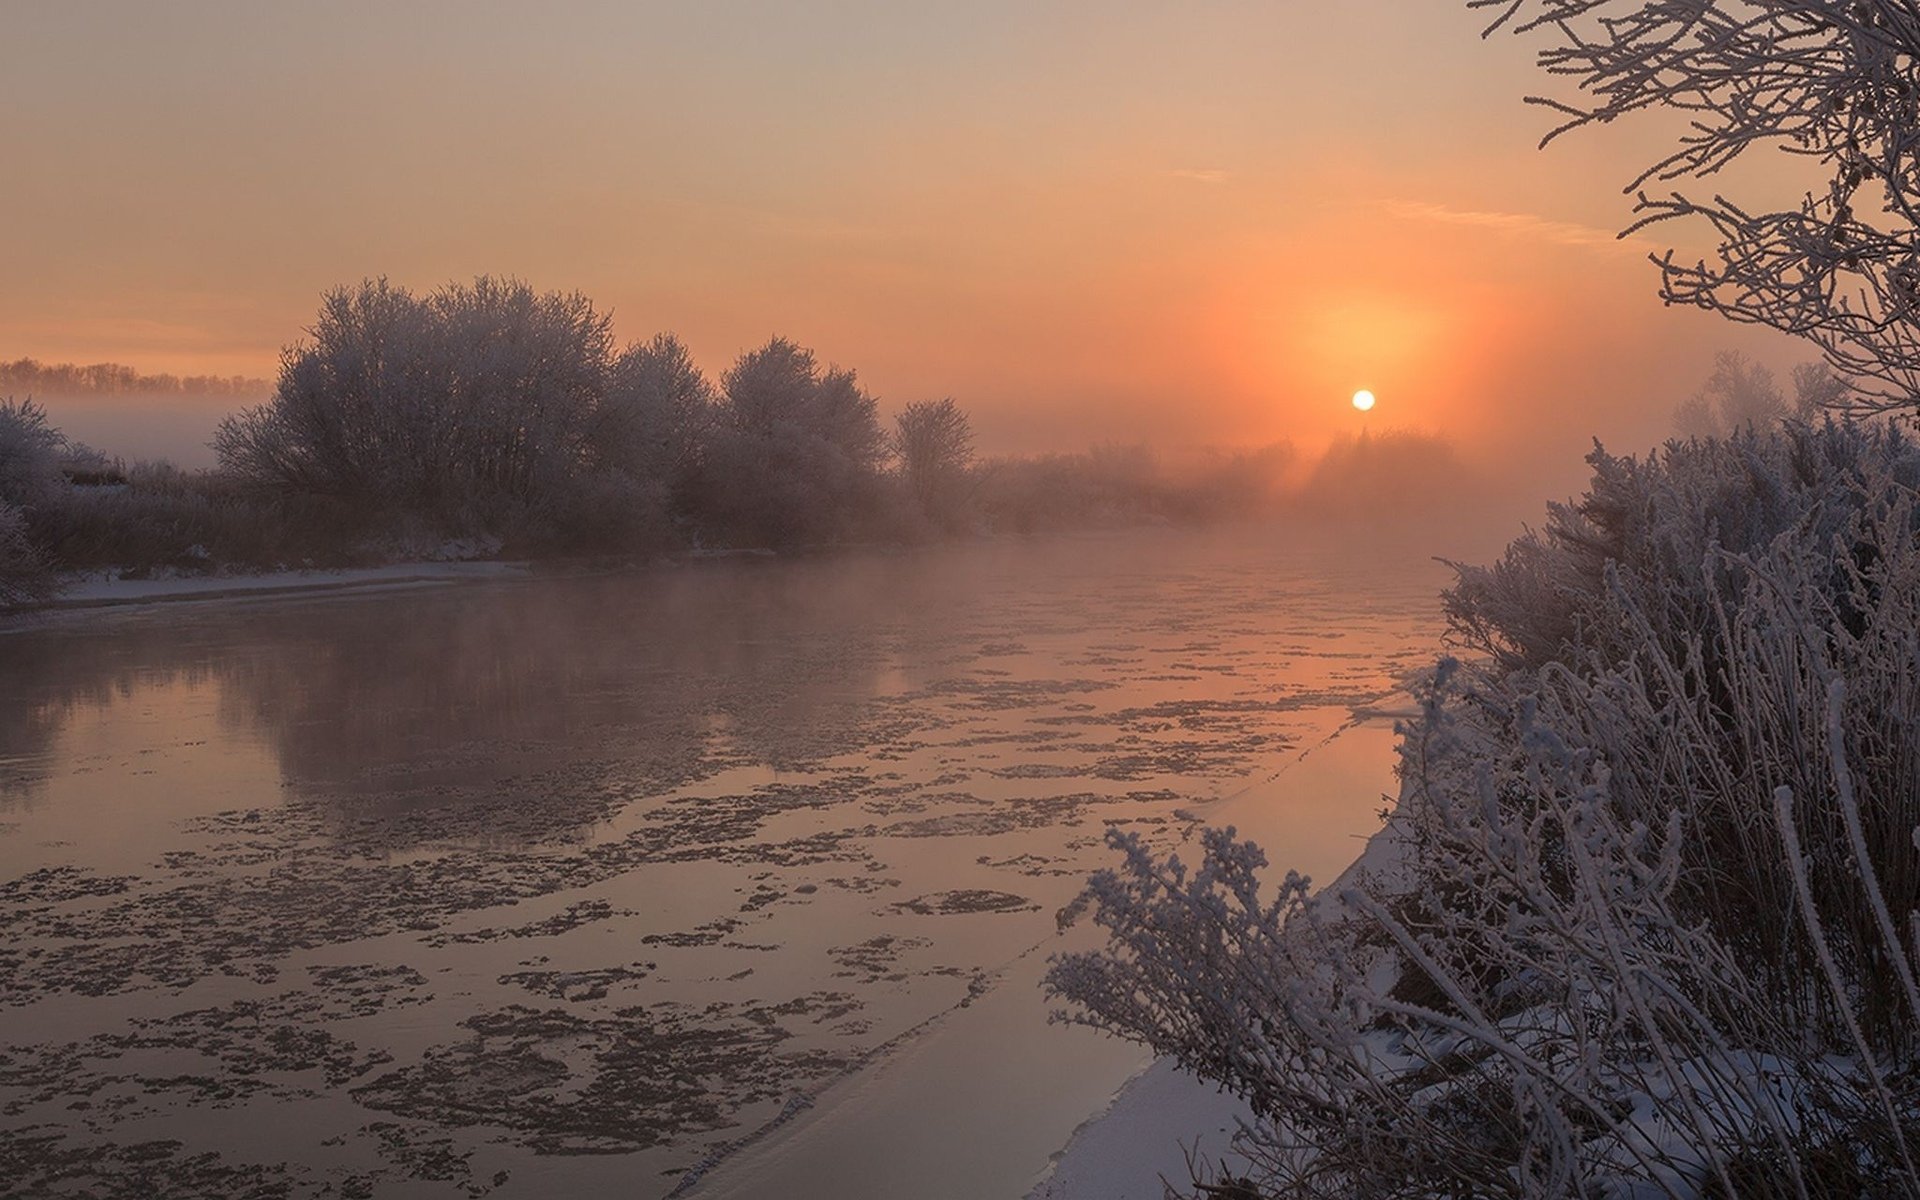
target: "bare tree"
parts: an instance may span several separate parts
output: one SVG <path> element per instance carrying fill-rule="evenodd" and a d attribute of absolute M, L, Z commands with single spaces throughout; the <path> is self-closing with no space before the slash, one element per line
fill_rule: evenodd
<path fill-rule="evenodd" d="M 1677 111 L 1688 119 L 1675 147 L 1627 184 L 1639 197 L 1632 231 L 1672 219 L 1703 219 L 1719 238 L 1717 261 L 1686 264 L 1669 251 L 1658 256 L 1664 299 L 1807 337 L 1819 345 L 1834 368 L 1859 382 L 1846 406 L 1858 411 L 1887 411 L 1920 405 L 1920 133 L 1920 9 L 1905 0 L 1469 0 L 1467 6 L 1496 13 L 1488 34 L 1504 27 L 1547 39 L 1538 62 L 1547 73 L 1571 78 L 1585 98 L 1579 103 L 1532 97 L 1566 117 L 1544 140 L 1646 109 Z M 1811 162 L 1816 180 L 1793 209 L 1753 212 L 1727 195 L 1650 194 L 1649 187 L 1714 175 L 1751 148 L 1767 144 Z"/>
<path fill-rule="evenodd" d="M 258 397 L 272 391 L 270 381 L 242 376 L 147 374 L 122 364 L 106 363 L 83 365 L 71 363 L 49 364 L 25 357 L 9 362 L 0 362 L 0 388 L 44 395 L 105 395 L 147 393 L 172 393 L 185 395 Z"/>

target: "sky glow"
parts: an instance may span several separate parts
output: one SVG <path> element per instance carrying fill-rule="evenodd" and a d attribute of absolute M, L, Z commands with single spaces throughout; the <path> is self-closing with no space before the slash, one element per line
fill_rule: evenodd
<path fill-rule="evenodd" d="M 1729 346 L 1784 364 L 1806 357 L 1780 340 L 1658 304 L 1648 242 L 1616 241 L 1630 206 L 1618 191 L 1655 143 L 1609 132 L 1537 151 L 1548 118 L 1521 98 L 1543 87 L 1525 42 L 1480 38 L 1478 16 L 1455 4 L 1022 5 L 353 3 L 298 6 L 184 2 L 19 6 L 0 45 L 0 145 L 15 166 L 0 201 L 0 356 L 132 363 L 147 371 L 271 374 L 328 287 L 382 274 L 419 291 L 484 273 L 516 275 L 543 289 L 581 290 L 612 311 L 623 341 L 675 330 L 711 373 L 776 331 L 856 369 L 888 408 L 950 394 L 971 411 L 986 450 L 1044 450 L 1118 439 L 1162 445 L 1325 441 L 1349 425 L 1321 402 L 1362 376 L 1395 396 L 1394 419 L 1496 454 L 1539 439 L 1578 457 L 1592 433 L 1640 444 L 1665 433 L 1665 415 Z"/>

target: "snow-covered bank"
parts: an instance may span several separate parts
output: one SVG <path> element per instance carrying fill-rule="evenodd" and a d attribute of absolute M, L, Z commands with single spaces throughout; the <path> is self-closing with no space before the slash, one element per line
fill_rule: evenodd
<path fill-rule="evenodd" d="M 1263 1117 L 1241 1136 L 1260 1193 L 1335 1197 L 1395 1189 L 1408 1195 L 1920 1196 L 1914 1013 L 1920 1012 L 1920 967 L 1902 919 L 1920 876 L 1915 730 L 1920 730 L 1920 509 L 1913 490 L 1920 449 L 1893 428 L 1834 423 L 1671 443 L 1642 461 L 1594 452 L 1592 488 L 1486 567 L 1460 567 L 1445 600 L 1452 642 L 1472 659 L 1442 658 L 1416 688 L 1422 714 L 1407 735 L 1408 786 L 1393 827 L 1366 855 L 1369 878 L 1319 894 L 1252 839 L 1209 828 L 1198 860 L 1119 837 L 1126 863 L 1090 889 L 1092 917 L 1112 933 L 1106 950 L 1060 959 L 1048 985 L 1092 1025 L 1140 1040 L 1260 1101 Z"/>
<path fill-rule="evenodd" d="M 1125 1085 L 1107 1108 L 1081 1125 L 1057 1158 L 1047 1178 L 1030 1194 L 1028 1200 L 1161 1200 L 1167 1184 L 1183 1187 L 1191 1180 L 1193 1167 L 1203 1163 L 1219 1165 L 1233 1161 L 1229 1149 L 1235 1129 L 1252 1115 L 1244 1103 L 1187 1074 L 1169 1059 L 1159 1059 Z"/>
<path fill-rule="evenodd" d="M 1198 1168 L 1207 1179 L 1223 1171 L 1235 1175 L 1238 1158 L 1230 1151 L 1233 1135 L 1253 1115 L 1246 1103 L 1185 1072 L 1171 1059 L 1161 1058 L 1126 1083 L 1106 1108 L 1083 1123 L 1056 1157 L 1051 1171 L 1026 1200 L 1161 1200 L 1169 1183 L 1177 1189 L 1187 1187 Z M 1405 847 L 1396 825 L 1390 824 L 1370 839 L 1361 855 L 1330 886 L 1336 890 L 1393 873 L 1404 858 Z"/>
<path fill-rule="evenodd" d="M 369 589 L 478 580 L 495 580 L 524 576 L 529 564 L 514 562 L 426 562 L 390 564 L 378 567 L 273 572 L 244 575 L 194 575 L 141 579 L 87 577 L 68 584 L 55 598 L 30 610 L 41 612 L 141 604 Z"/>
<path fill-rule="evenodd" d="M 1174 1061 L 1163 1057 L 1127 1081 L 1104 1109 L 1090 1116 L 1054 1156 L 1050 1168 L 1026 1200 L 1161 1200 L 1167 1183 L 1185 1189 L 1198 1166 L 1211 1178 L 1222 1168 L 1234 1173 L 1237 1158 L 1230 1152 L 1233 1134 L 1253 1114 L 1242 1101 L 1181 1070 Z M 1328 880 L 1335 889 L 1393 872 L 1404 857 L 1404 843 L 1392 822 L 1359 844 L 1361 852 L 1343 865 L 1340 858 L 1353 843 L 1317 841 L 1297 825 L 1302 800 L 1353 803 L 1398 792 L 1393 780 L 1397 736 L 1392 727 L 1397 705 L 1358 712 L 1354 722 L 1207 816 L 1209 825 L 1233 825 L 1244 835 L 1266 847 L 1278 867 L 1296 867 Z"/>

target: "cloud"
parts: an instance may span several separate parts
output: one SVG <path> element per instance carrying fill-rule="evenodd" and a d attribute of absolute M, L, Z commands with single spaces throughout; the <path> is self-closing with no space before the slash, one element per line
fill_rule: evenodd
<path fill-rule="evenodd" d="M 1462 210 L 1422 201 L 1386 200 L 1381 205 L 1391 214 L 1401 218 L 1479 227 L 1562 245 L 1613 250 L 1624 249 L 1644 254 L 1652 244 L 1639 237 L 1622 237 L 1605 229 L 1548 219 L 1533 214 Z"/>
<path fill-rule="evenodd" d="M 1224 169 L 1212 168 L 1175 168 L 1168 173 L 1173 178 L 1213 185 L 1222 184 L 1229 179 L 1230 173 Z"/>

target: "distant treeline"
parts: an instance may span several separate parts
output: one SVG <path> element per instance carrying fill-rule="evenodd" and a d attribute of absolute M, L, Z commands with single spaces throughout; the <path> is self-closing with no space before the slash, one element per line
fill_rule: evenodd
<path fill-rule="evenodd" d="M 239 376 L 146 374 L 123 364 L 103 363 L 84 365 L 71 363 L 47 364 L 29 357 L 0 362 L 0 394 L 31 396 L 45 395 L 74 396 L 87 395 L 168 394 L 255 399 L 270 394 L 273 384 L 268 380 Z"/>
<path fill-rule="evenodd" d="M 1397 434 L 1344 444 L 1304 471 L 1287 445 L 1168 461 L 1141 447 L 1099 446 L 1084 453 L 980 460 L 967 413 L 948 397 L 910 402 L 887 423 L 853 370 L 820 363 L 811 351 L 776 336 L 710 379 L 670 333 L 616 349 L 608 320 L 581 294 L 537 293 L 522 283 L 484 278 L 419 296 L 380 279 L 329 293 L 306 341 L 288 350 L 270 400 L 225 419 L 213 439 L 219 466 L 210 472 L 111 462 L 64 437 L 31 402 L 0 403 L 0 604 L 13 577 L 13 603 L 44 594 L 60 570 L 255 569 L 478 555 L 633 558 L 677 551 L 919 542 L 949 536 L 1204 522 L 1291 510 L 1369 514 L 1460 482 L 1464 472 L 1438 440 Z"/>
<path fill-rule="evenodd" d="M 1791 418 L 1816 424 L 1824 412 L 1842 410 L 1855 395 L 1854 385 L 1823 362 L 1800 363 L 1791 369 L 1792 397 L 1787 396 L 1767 367 L 1737 351 L 1722 351 L 1716 355 L 1715 369 L 1699 390 L 1676 406 L 1673 416 L 1674 431 L 1682 438 L 1726 438 L 1748 428 L 1765 431 Z"/>

